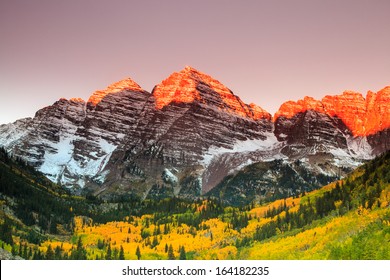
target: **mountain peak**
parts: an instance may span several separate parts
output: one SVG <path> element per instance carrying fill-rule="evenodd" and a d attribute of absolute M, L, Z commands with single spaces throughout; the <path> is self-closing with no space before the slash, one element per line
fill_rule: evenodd
<path fill-rule="evenodd" d="M 88 101 L 88 103 L 92 103 L 93 105 L 97 105 L 106 95 L 123 91 L 143 91 L 143 90 L 135 81 L 130 78 L 126 78 L 126 79 L 121 80 L 110 85 L 105 89 L 96 91 L 91 95 Z"/>
<path fill-rule="evenodd" d="M 185 66 L 185 68 L 179 72 L 175 72 L 156 86 L 153 92 L 156 102 L 156 108 L 160 109 L 172 103 L 191 103 L 197 101 L 207 104 L 212 104 L 222 111 L 227 111 L 243 117 L 247 117 L 253 119 L 266 118 L 270 119 L 270 115 L 261 108 L 257 106 L 250 106 L 242 102 L 238 96 L 234 95 L 232 91 L 220 82 L 209 75 L 201 72 L 190 66 Z"/>
<path fill-rule="evenodd" d="M 81 98 L 70 98 L 69 101 L 77 103 L 84 103 L 85 101 Z"/>
<path fill-rule="evenodd" d="M 196 82 L 191 73 L 192 68 L 186 66 L 182 71 L 173 73 L 154 88 L 153 92 L 156 102 L 156 108 L 161 109 L 166 106 L 173 102 L 182 103 L 190 103 L 195 100 L 199 100 L 200 96 L 196 89 Z"/>
<path fill-rule="evenodd" d="M 213 77 L 194 68 L 190 66 L 185 66 L 185 68 L 179 72 L 183 77 L 194 80 L 196 82 L 206 84 L 212 87 L 212 89 L 225 89 L 231 94 L 233 94 L 229 89 L 217 80 L 213 78 Z"/>
<path fill-rule="evenodd" d="M 250 102 L 249 107 L 253 115 L 252 116 L 253 119 L 255 120 L 264 119 L 271 120 L 271 114 L 269 113 L 265 110 L 259 106 L 253 103 L 251 103 Z"/>
<path fill-rule="evenodd" d="M 186 73 L 193 72 L 200 73 L 198 70 L 190 66 L 186 65 L 184 69 L 179 72 L 188 72 Z"/>
<path fill-rule="evenodd" d="M 278 118 L 282 116 L 287 118 L 291 118 L 295 116 L 296 114 L 304 112 L 310 110 L 314 110 L 318 112 L 324 112 L 324 109 L 322 104 L 321 101 L 320 101 L 308 96 L 303 97 L 305 98 L 295 101 L 290 100 L 282 104 L 279 109 L 275 114 L 274 116 L 274 120 L 275 122 Z"/>

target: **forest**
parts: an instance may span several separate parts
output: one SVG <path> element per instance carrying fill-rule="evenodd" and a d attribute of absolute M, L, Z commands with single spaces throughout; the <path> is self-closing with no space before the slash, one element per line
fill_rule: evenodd
<path fill-rule="evenodd" d="M 346 177 L 314 191 L 274 201 L 252 202 L 244 206 L 225 206 L 218 198 L 208 197 L 194 201 L 190 201 L 174 197 L 157 200 L 143 200 L 133 196 L 123 197 L 107 202 L 91 196 L 73 196 L 69 192 L 54 184 L 21 160 L 10 157 L 4 150 L 0 150 L 0 243 L 2 248 L 24 259 L 79 259 L 102 260 L 125 259 L 181 259 L 386 259 L 390 259 L 390 174 L 389 170 L 390 156 L 389 152 L 358 168 Z"/>

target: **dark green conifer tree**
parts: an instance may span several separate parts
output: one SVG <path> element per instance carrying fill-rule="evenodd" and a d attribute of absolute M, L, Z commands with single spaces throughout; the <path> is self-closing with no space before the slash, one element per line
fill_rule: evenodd
<path fill-rule="evenodd" d="M 0 229 L 0 239 L 1 239 L 6 243 L 12 246 L 14 244 L 12 236 L 12 229 L 11 224 L 9 218 L 5 217 L 4 221 Z"/>
<path fill-rule="evenodd" d="M 24 242 L 22 257 L 27 260 L 28 258 L 29 260 L 28 253 L 27 244 L 25 243 Z"/>
<path fill-rule="evenodd" d="M 48 260 L 53 260 L 54 258 L 54 252 L 50 243 L 49 245 L 46 252 L 45 259 Z"/>
<path fill-rule="evenodd" d="M 173 248 L 172 245 L 169 245 L 168 252 L 168 259 L 171 260 L 175 260 L 176 258 L 174 254 Z"/>
<path fill-rule="evenodd" d="M 137 246 L 136 251 L 136 255 L 139 261 L 141 258 L 141 252 L 139 246 Z"/>
<path fill-rule="evenodd" d="M 115 260 L 119 259 L 119 250 L 115 247 L 113 251 L 113 259 Z"/>
<path fill-rule="evenodd" d="M 112 260 L 112 255 L 111 244 L 108 244 L 106 255 L 106 258 L 104 259 L 108 260 Z"/>
<path fill-rule="evenodd" d="M 119 260 L 125 260 L 124 251 L 123 246 L 120 246 Z"/>
<path fill-rule="evenodd" d="M 180 253 L 179 258 L 180 260 L 184 260 L 188 259 L 186 257 L 186 252 L 184 246 L 181 246 L 180 249 Z"/>
<path fill-rule="evenodd" d="M 62 250 L 60 246 L 56 246 L 55 250 L 54 251 L 54 259 L 59 260 L 63 259 L 62 258 Z"/>

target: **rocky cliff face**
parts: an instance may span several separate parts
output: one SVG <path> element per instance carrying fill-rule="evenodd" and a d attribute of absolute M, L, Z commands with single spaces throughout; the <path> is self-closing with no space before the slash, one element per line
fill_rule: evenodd
<path fill-rule="evenodd" d="M 226 180 L 244 168 L 259 163 L 264 163 L 262 169 L 275 166 L 284 170 L 293 170 L 291 180 L 306 182 L 307 187 L 317 181 L 305 177 L 334 178 L 389 148 L 390 107 L 390 86 L 376 93 L 369 92 L 366 98 L 357 93 L 349 92 L 334 96 L 326 96 L 320 101 L 307 97 L 296 102 L 289 101 L 283 104 L 272 120 L 270 114 L 254 104 L 245 104 L 224 85 L 210 76 L 189 67 L 181 71 L 173 74 L 159 84 L 149 93 L 129 78 L 110 85 L 107 89 L 94 92 L 87 102 L 80 99 L 61 99 L 52 105 L 38 111 L 34 118 L 20 120 L 12 124 L 0 126 L 0 145 L 5 147 L 15 155 L 23 158 L 45 174 L 50 179 L 74 190 L 89 191 L 102 196 L 109 196 L 133 193 L 141 196 L 160 197 L 176 195 L 194 198 L 211 191 L 218 185 L 217 189 L 230 194 L 236 192 L 246 196 L 269 196 L 267 179 L 256 175 L 246 183 L 241 180 L 246 176 L 239 176 L 239 187 Z M 275 180 L 272 187 L 280 193 L 289 194 L 297 190 Z"/>
<path fill-rule="evenodd" d="M 259 107 L 246 105 L 226 87 L 213 78 L 190 67 L 186 67 L 182 72 L 174 73 L 155 87 L 145 106 L 145 113 L 137 128 L 139 134 L 136 138 L 138 142 L 122 146 L 122 154 L 117 153 L 116 158 L 124 164 L 125 175 L 118 182 L 118 175 L 114 181 L 116 185 L 127 186 L 132 185 L 131 189 L 143 189 L 147 191 L 148 185 L 153 187 L 151 193 L 158 193 L 171 192 L 176 195 L 187 196 L 199 196 L 207 188 L 202 180 L 205 166 L 203 162 L 209 149 L 221 147 L 231 150 L 237 141 L 254 140 L 265 140 L 272 130 L 271 115 Z"/>
<path fill-rule="evenodd" d="M 321 101 L 308 97 L 296 102 L 289 101 L 283 104 L 274 116 L 275 128 L 275 134 L 278 140 L 286 141 L 287 145 L 285 149 L 285 153 L 292 153 L 300 150 L 299 146 L 303 144 L 305 150 L 309 149 L 322 150 L 334 152 L 338 150 L 343 150 L 359 158 L 369 158 L 387 150 L 389 146 L 389 141 L 386 132 L 390 126 L 390 87 L 386 87 L 377 93 L 368 92 L 366 99 L 359 93 L 348 91 L 340 95 L 330 96 L 325 96 Z"/>
<path fill-rule="evenodd" d="M 75 167 L 70 172 L 68 177 L 77 178 L 80 173 L 85 175 L 83 180 L 86 185 L 94 183 L 102 184 L 110 170 L 105 168 L 108 164 L 112 166 L 111 159 L 114 152 L 124 145 L 131 145 L 137 142 L 139 138 L 139 134 L 138 125 L 145 109 L 145 105 L 151 94 L 143 90 L 134 82 L 130 79 L 126 79 L 110 86 L 105 90 L 95 92 L 89 99 L 85 108 L 85 118 L 82 124 L 78 128 L 74 142 L 74 147 L 72 161 L 67 165 Z"/>
<path fill-rule="evenodd" d="M 85 117 L 84 107 L 86 103 L 82 100 L 78 99 L 65 100 L 67 99 L 61 99 L 50 106 L 46 107 L 38 111 L 33 119 L 26 119 L 18 121 L 13 124 L 0 126 L 2 144 L 15 155 L 24 159 L 47 175 L 52 181 L 57 181 L 59 177 L 69 160 L 70 156 L 69 151 L 73 145 L 77 129 L 82 123 Z"/>
<path fill-rule="evenodd" d="M 326 96 L 321 100 L 315 100 L 310 97 L 306 97 L 302 100 L 295 102 L 289 101 L 281 105 L 280 109 L 276 113 L 274 117 L 275 122 L 282 117 L 290 119 L 299 113 L 303 113 L 311 110 L 328 116 L 332 118 L 337 118 L 341 120 L 352 134 L 354 136 L 368 136 L 387 129 L 390 125 L 390 117 L 389 113 L 390 107 L 390 85 L 376 93 L 369 91 L 365 99 L 359 92 L 345 91 L 342 95 Z"/>

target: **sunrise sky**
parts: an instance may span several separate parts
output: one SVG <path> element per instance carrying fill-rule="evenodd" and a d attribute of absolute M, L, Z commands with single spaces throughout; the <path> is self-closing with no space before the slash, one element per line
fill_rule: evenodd
<path fill-rule="evenodd" d="M 0 0 L 0 124 L 10 122 L 22 117 L 33 116 L 38 109 L 51 104 L 60 98 L 80 97 L 86 100 L 94 91 L 129 76 L 150 93 L 155 85 L 175 71 L 180 71 L 185 65 L 189 65 L 216 78 L 228 87 L 246 103 L 253 102 L 274 114 L 283 101 L 300 99 L 306 95 L 321 98 L 327 94 L 338 94 L 347 89 L 365 93 L 369 90 L 377 91 L 390 84 L 390 1 L 386 0 L 284 1 L 216 1 L 192 1 L 66 0 L 39 0 Z"/>

